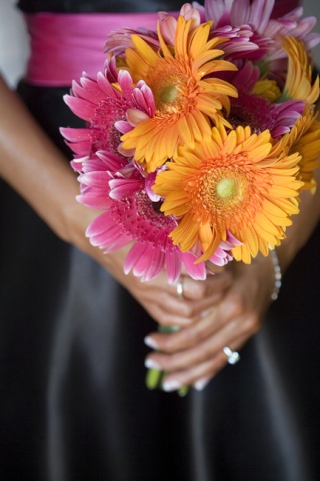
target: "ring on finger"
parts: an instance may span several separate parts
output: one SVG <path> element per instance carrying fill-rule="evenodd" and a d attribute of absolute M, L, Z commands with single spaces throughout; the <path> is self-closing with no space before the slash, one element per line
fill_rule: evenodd
<path fill-rule="evenodd" d="M 181 299 L 184 299 L 184 289 L 183 276 L 180 276 L 176 287 L 178 297 Z"/>
<path fill-rule="evenodd" d="M 223 348 L 223 351 L 228 358 L 228 363 L 232 365 L 236 364 L 240 359 L 240 356 L 238 352 L 237 351 L 233 351 L 227 346 Z"/>

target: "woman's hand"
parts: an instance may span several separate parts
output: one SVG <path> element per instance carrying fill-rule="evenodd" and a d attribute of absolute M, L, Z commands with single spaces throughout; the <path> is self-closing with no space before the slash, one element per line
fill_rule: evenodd
<path fill-rule="evenodd" d="M 219 303 L 227 288 L 229 288 L 232 281 L 231 273 L 227 271 L 223 271 L 216 275 L 209 276 L 205 281 L 196 281 L 189 277 L 183 276 L 184 292 L 185 298 L 180 298 L 177 293 L 177 285 L 169 285 L 167 279 L 165 272 L 151 281 L 143 283 L 138 279 L 133 276 L 127 281 L 122 279 L 122 282 L 132 294 L 157 322 L 164 326 L 187 327 L 201 320 L 211 308 Z"/>
<path fill-rule="evenodd" d="M 195 323 L 205 316 L 208 311 L 215 305 L 220 302 L 224 294 L 233 281 L 231 272 L 222 268 L 216 269 L 219 273 L 215 275 L 210 275 L 205 281 L 196 281 L 186 275 L 183 276 L 183 282 L 184 298 L 179 297 L 177 291 L 177 284 L 169 285 L 165 271 L 151 281 L 143 282 L 131 273 L 125 276 L 123 268 L 125 257 L 128 251 L 128 247 L 109 254 L 105 254 L 97 248 L 85 244 L 82 248 L 93 257 L 109 271 L 133 296 L 145 309 L 155 321 L 164 326 L 184 327 Z M 84 242 L 84 236 L 82 236 L 82 242 Z"/>
<path fill-rule="evenodd" d="M 259 255 L 250 265 L 236 262 L 230 263 L 228 271 L 233 275 L 233 281 L 229 288 L 221 296 L 219 301 L 191 324 L 172 334 L 154 333 L 146 338 L 146 343 L 151 347 L 158 350 L 149 355 L 146 362 L 147 367 L 160 369 L 169 372 L 164 381 L 164 389 L 169 391 L 178 389 L 183 386 L 192 385 L 199 389 L 203 388 L 228 362 L 228 357 L 222 350 L 227 346 L 233 351 L 239 350 L 244 344 L 260 327 L 266 310 L 270 302 L 275 280 L 275 275 L 272 260 Z"/>

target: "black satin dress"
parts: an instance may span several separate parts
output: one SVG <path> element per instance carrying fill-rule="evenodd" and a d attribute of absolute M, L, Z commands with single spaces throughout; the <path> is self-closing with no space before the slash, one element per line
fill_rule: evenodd
<path fill-rule="evenodd" d="M 74 248 L 58 239 L 25 203 L 5 183 L 0 182 L 0 418 L 0 481 L 185 481 L 315 481 L 319 479 L 320 467 L 318 451 L 320 444 L 319 331 L 320 300 L 318 279 L 320 270 L 319 228 L 287 272 L 279 300 L 274 303 L 263 328 L 243 349 L 240 363 L 225 368 L 201 393 L 191 390 L 184 399 L 175 394 L 146 390 L 144 362 L 147 349 L 143 343 L 144 336 L 155 329 L 155 323 L 125 290 L 93 261 Z M 62 96 L 68 89 L 35 88 L 21 81 L 18 91 L 32 112 L 56 143 L 72 158 L 57 129 L 61 126 L 78 126 L 79 122 L 64 104 Z M 20 0 L 19 5 L 24 11 L 85 11 L 111 11 L 178 10 L 181 4 L 176 0 L 146 2 L 140 1 Z"/>

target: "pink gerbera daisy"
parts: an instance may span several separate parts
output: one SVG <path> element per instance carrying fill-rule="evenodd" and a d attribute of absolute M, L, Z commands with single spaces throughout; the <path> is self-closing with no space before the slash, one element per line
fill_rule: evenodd
<path fill-rule="evenodd" d="M 99 72 L 96 80 L 90 78 L 84 73 L 79 84 L 73 82 L 71 94 L 64 97 L 65 102 L 76 115 L 86 121 L 86 128 L 61 128 L 61 133 L 66 139 L 70 147 L 78 157 L 84 157 L 102 149 L 107 149 L 117 153 L 121 135 L 130 131 L 134 126 L 127 121 L 127 114 L 130 110 L 136 113 L 134 117 L 136 124 L 154 115 L 155 106 L 152 92 L 143 80 L 135 86 L 129 72 L 122 70 L 117 71 L 115 57 L 110 60 L 106 61 L 104 73 Z"/>
<path fill-rule="evenodd" d="M 278 140 L 294 126 L 298 118 L 302 116 L 305 108 L 305 103 L 304 99 L 291 99 L 281 102 L 271 102 L 266 98 L 257 95 L 254 91 L 260 76 L 260 72 L 258 67 L 254 66 L 252 62 L 248 61 L 236 72 L 228 72 L 223 74 L 223 78 L 229 82 L 237 88 L 239 95 L 237 99 L 231 99 L 231 108 L 228 120 L 234 129 L 240 125 L 249 125 L 252 131 L 258 134 L 265 130 L 269 130 L 274 140 Z M 275 95 L 280 96 L 280 91 L 276 86 Z M 270 83 L 269 87 L 274 84 Z"/>

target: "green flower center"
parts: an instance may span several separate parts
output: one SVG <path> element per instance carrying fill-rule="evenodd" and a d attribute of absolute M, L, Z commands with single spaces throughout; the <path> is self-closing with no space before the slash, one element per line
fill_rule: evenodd
<path fill-rule="evenodd" d="M 233 197 L 237 192 L 237 183 L 235 179 L 228 178 L 224 178 L 220 180 L 219 180 L 216 185 L 216 194 L 219 199 L 229 199 Z"/>
<path fill-rule="evenodd" d="M 176 98 L 179 92 L 176 86 L 174 85 L 168 85 L 162 89 L 159 95 L 160 102 L 165 104 L 172 103 Z"/>

